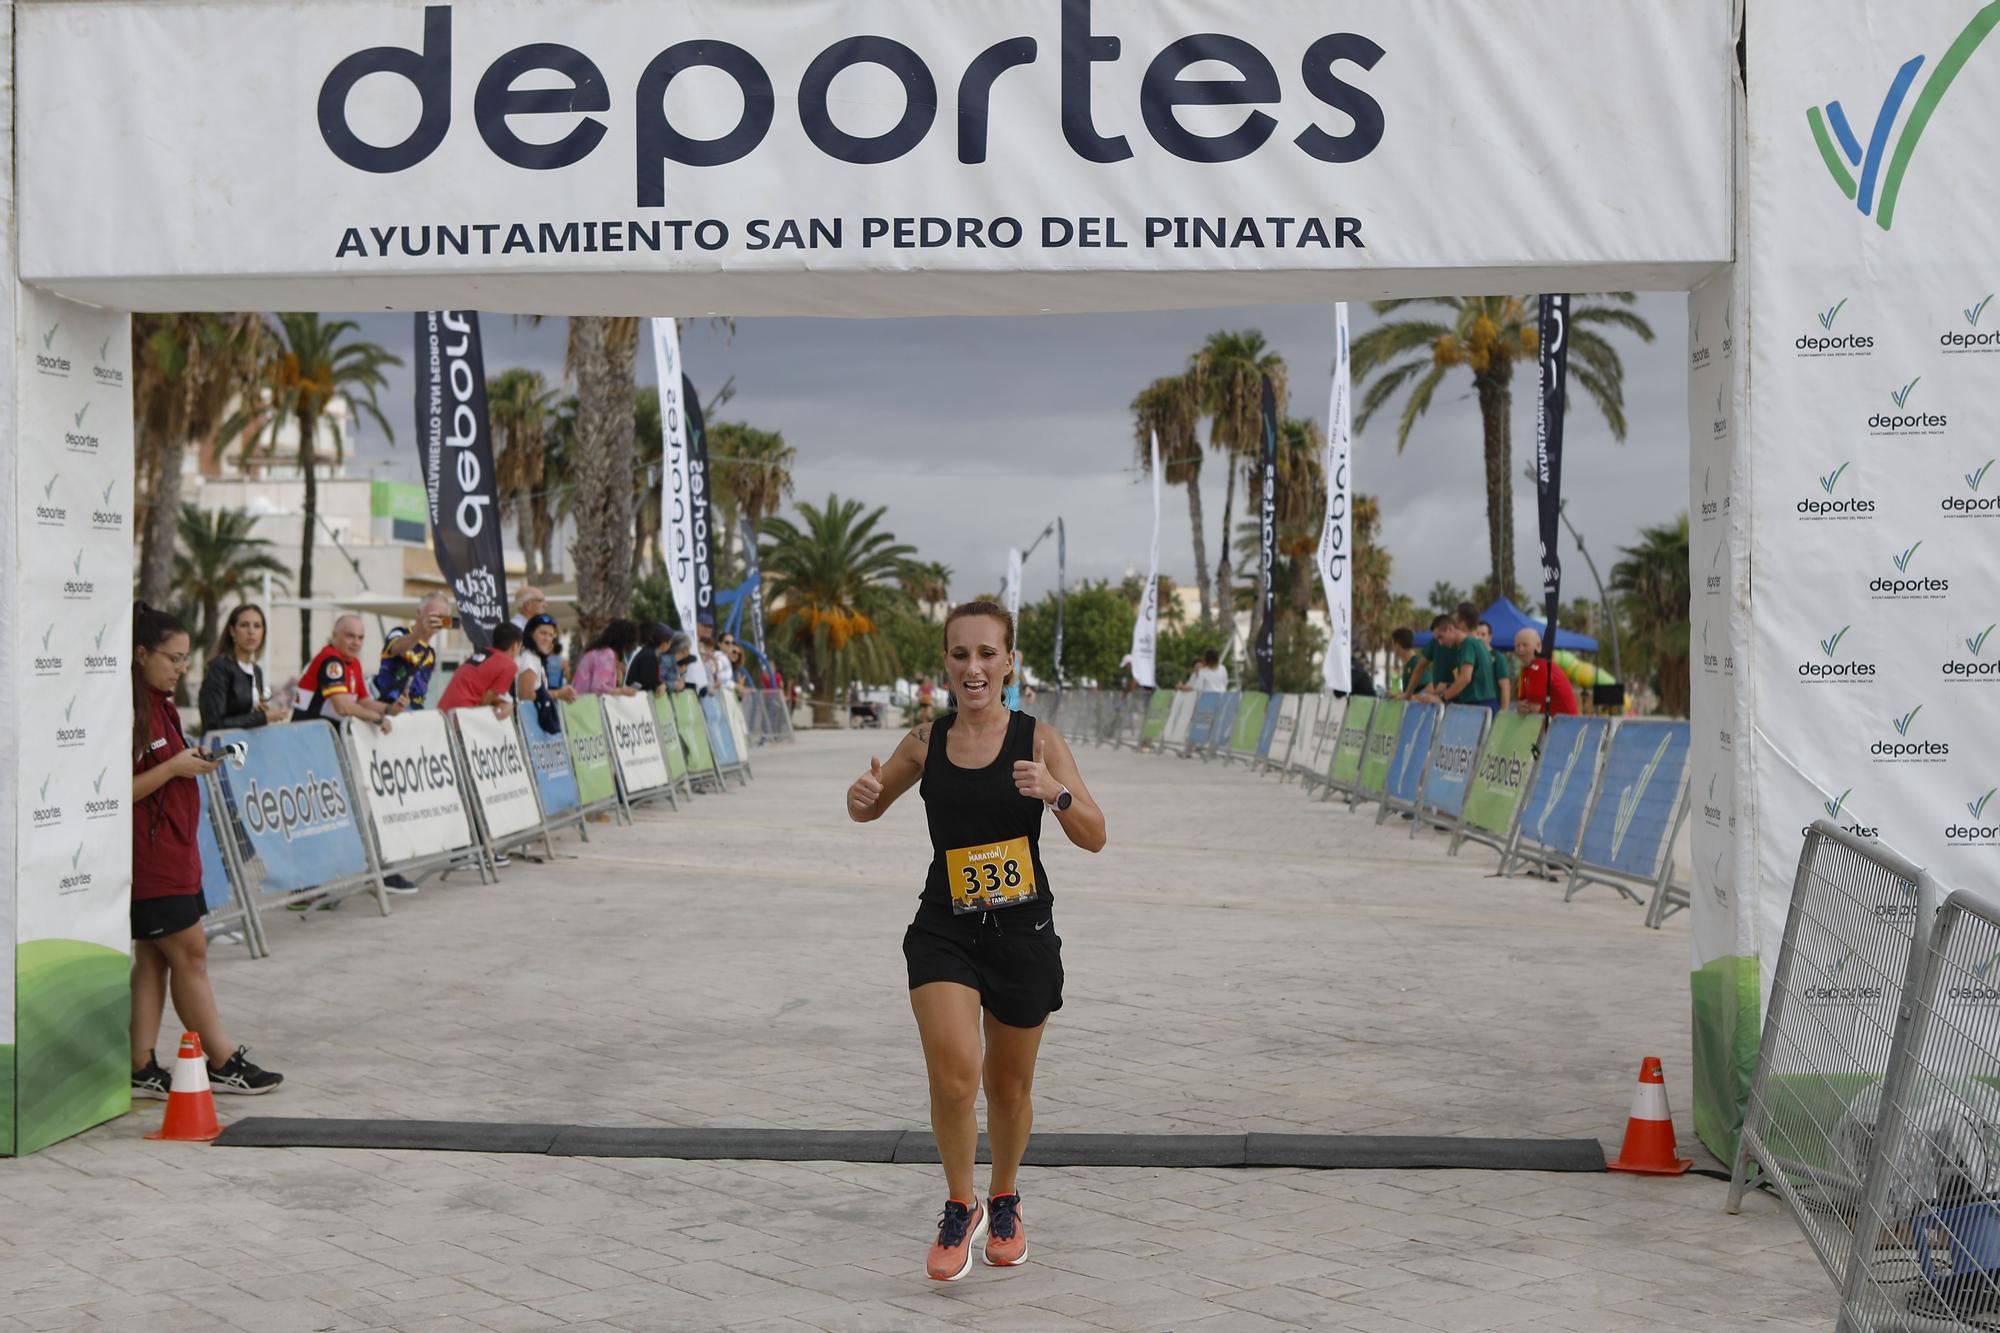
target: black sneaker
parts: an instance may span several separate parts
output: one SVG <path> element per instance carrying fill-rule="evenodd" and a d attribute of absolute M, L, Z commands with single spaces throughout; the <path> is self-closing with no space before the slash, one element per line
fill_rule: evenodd
<path fill-rule="evenodd" d="M 247 1060 L 247 1048 L 239 1045 L 222 1067 L 209 1066 L 208 1071 L 212 1092 L 239 1095 L 260 1095 L 275 1090 L 283 1083 L 283 1075 L 259 1068 Z"/>
<path fill-rule="evenodd" d="M 418 885 L 399 873 L 393 873 L 386 876 L 382 882 L 387 892 L 402 894 L 415 894 L 420 890 Z"/>
<path fill-rule="evenodd" d="M 149 1055 L 146 1066 L 131 1073 L 131 1096 L 135 1099 L 146 1099 L 163 1100 L 167 1098 L 171 1083 L 171 1075 L 161 1068 L 154 1056 Z"/>

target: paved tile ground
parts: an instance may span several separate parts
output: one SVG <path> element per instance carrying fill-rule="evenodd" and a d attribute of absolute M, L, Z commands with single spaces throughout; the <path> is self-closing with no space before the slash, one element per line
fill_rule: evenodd
<path fill-rule="evenodd" d="M 307 1150 L 255 1151 L 144 1143 L 159 1106 L 144 1109 L 22 1162 L 0 1162 L 0 1330 L 79 1328 L 296 1330 L 807 1329 L 1229 1330 L 1336 1328 L 1365 1333 L 1465 1333 L 1472 1330 L 1829 1329 L 1836 1304 L 1824 1275 L 1768 1196 L 1725 1217 L 1721 1182 L 1531 1173 L 1249 1170 L 1025 1170 L 1031 1262 L 935 1285 L 919 1269 L 942 1190 L 936 1168 Z M 1216 765 L 1088 749 L 1081 763 L 1109 815 L 1112 847 L 1095 859 L 1063 846 L 1048 855 L 1068 973 L 1067 1006 L 1052 1022 L 1037 1083 L 1038 1127 L 1053 1131 L 1281 1131 L 1596 1136 L 1615 1152 L 1640 1057 L 1659 1053 L 1684 1111 L 1688 1058 L 1686 926 L 1651 932 L 1605 889 L 1565 906 L 1552 885 L 1489 877 L 1494 857 L 1476 846 L 1447 859 L 1441 839 L 1305 800 L 1294 786 Z M 218 943 L 214 973 L 233 1033 L 290 1081 L 265 1101 L 225 1100 L 223 1113 L 817 1128 L 922 1127 L 925 1085 L 897 947 L 928 855 L 915 799 L 865 829 L 843 820 L 842 788 L 886 738 L 832 732 L 760 755 L 750 790 L 564 840 L 559 864 L 510 866 L 501 885 L 431 885 L 384 921 L 363 905 L 268 923 L 275 956 L 256 963 Z"/>

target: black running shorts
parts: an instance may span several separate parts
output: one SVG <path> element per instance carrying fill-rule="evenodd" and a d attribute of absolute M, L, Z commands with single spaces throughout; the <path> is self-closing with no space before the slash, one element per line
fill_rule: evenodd
<path fill-rule="evenodd" d="M 145 899 L 133 899 L 130 905 L 131 937 L 135 940 L 155 940 L 176 933 L 200 922 L 205 913 L 205 896 L 199 891 L 189 894 L 175 894 Z"/>
<path fill-rule="evenodd" d="M 910 989 L 938 981 L 956 982 L 978 991 L 982 1007 L 1001 1023 L 1019 1028 L 1036 1028 L 1062 1006 L 1063 970 L 1059 940 L 1052 925 L 1037 933 L 1003 935 L 991 929 L 980 929 L 968 938 L 950 938 L 913 924 L 906 931 L 903 946 Z M 1048 919 L 1046 907 L 1034 914 Z"/>

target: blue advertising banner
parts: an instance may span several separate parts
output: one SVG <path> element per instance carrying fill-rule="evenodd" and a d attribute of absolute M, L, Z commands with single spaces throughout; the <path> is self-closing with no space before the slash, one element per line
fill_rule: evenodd
<path fill-rule="evenodd" d="M 241 741 L 247 749 L 243 767 L 225 765 L 218 773 L 234 819 L 265 867 L 262 893 L 285 894 L 368 872 L 368 862 L 354 803 L 336 748 L 338 741 L 334 728 L 322 722 L 304 722 L 251 730 L 215 733 L 212 742 Z"/>
<path fill-rule="evenodd" d="M 201 883 L 205 912 L 216 913 L 229 909 L 233 903 L 233 893 L 217 837 L 213 809 L 211 805 L 209 785 L 205 780 L 197 783 L 200 805 L 197 827 L 197 846 L 201 869 Z"/>
<path fill-rule="evenodd" d="M 1426 763 L 1437 726 L 1440 709 L 1437 705 L 1417 705 L 1406 710 L 1402 719 L 1385 789 L 1388 799 L 1407 805 L 1414 804 L 1418 795 Z"/>
<path fill-rule="evenodd" d="M 1218 747 L 1227 747 L 1241 702 L 1241 693 L 1230 692 L 1219 696 L 1217 709 L 1211 729 L 1211 738 Z"/>
<path fill-rule="evenodd" d="M 1597 798 L 1590 811 L 1578 853 L 1579 861 L 1644 880 L 1656 876 L 1671 832 L 1687 769 L 1691 733 L 1687 722 L 1636 722 L 1627 720 L 1614 731 Z"/>
<path fill-rule="evenodd" d="M 1605 717 L 1555 716 L 1544 739 L 1534 784 L 1520 818 L 1520 832 L 1522 839 L 1568 855 L 1576 847 L 1600 753 L 1609 722 Z"/>
<path fill-rule="evenodd" d="M 713 741 L 717 762 L 724 766 L 732 766 L 740 762 L 733 732 L 722 713 L 719 701 L 712 696 L 702 698 L 701 705 L 709 727 L 709 733 Z"/>
<path fill-rule="evenodd" d="M 1270 699 L 1264 718 L 1255 753 L 1261 760 L 1269 758 L 1286 696 L 1273 694 Z"/>
<path fill-rule="evenodd" d="M 1486 708 L 1454 704 L 1446 707 L 1443 721 L 1438 732 L 1438 742 L 1431 754 L 1423 789 L 1425 807 L 1453 817 L 1460 813 L 1475 761 L 1491 713 Z"/>
<path fill-rule="evenodd" d="M 1198 748 L 1207 745 L 1215 723 L 1222 696 L 1215 692 L 1202 692 L 1197 698 L 1188 731 L 1187 742 L 1189 746 Z"/>
<path fill-rule="evenodd" d="M 545 818 L 552 819 L 578 808 L 581 803 L 579 790 L 561 730 L 550 732 L 542 727 L 536 708 L 523 707 L 516 710 L 540 797 Z"/>

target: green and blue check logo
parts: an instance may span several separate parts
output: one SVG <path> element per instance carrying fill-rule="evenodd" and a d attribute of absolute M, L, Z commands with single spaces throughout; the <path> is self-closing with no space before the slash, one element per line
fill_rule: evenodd
<path fill-rule="evenodd" d="M 1977 657 L 1982 653 L 1985 642 L 1995 626 L 1991 624 L 1974 636 L 1968 637 L 1965 641 L 1970 652 Z"/>
<path fill-rule="evenodd" d="M 1894 719 L 1893 726 L 1899 736 L 1906 736 L 1917 714 L 1921 712 L 1922 705 L 1918 705 L 1900 718 Z"/>
<path fill-rule="evenodd" d="M 1890 135 L 1926 57 L 1916 54 L 1898 68 L 1876 115 L 1865 149 L 1850 124 L 1842 104 L 1837 100 L 1807 109 L 1808 126 L 1827 169 L 1842 193 L 1886 232 L 1892 227 L 1898 197 L 1914 152 L 1942 98 L 1967 61 L 2000 20 L 2000 0 L 1984 5 L 1945 51 L 1916 98 L 1891 151 Z"/>
<path fill-rule="evenodd" d="M 108 335 L 101 343 L 97 360 L 101 363 L 108 361 L 108 353 L 109 345 L 112 339 L 112 335 Z"/>
<path fill-rule="evenodd" d="M 1843 627 L 1830 637 L 1819 640 L 1819 645 L 1824 655 L 1830 658 L 1834 656 L 1839 645 L 1852 625 Z"/>
<path fill-rule="evenodd" d="M 1823 801 L 1823 806 L 1829 819 L 1838 820 L 1845 802 L 1853 789 L 1850 787 L 1842 792 L 1839 796 L 1829 801 Z"/>
<path fill-rule="evenodd" d="M 1891 391 L 1890 395 L 1896 406 L 1900 409 L 1906 406 L 1908 400 L 1917 384 L 1921 382 L 1921 375 L 1910 381 L 1899 389 Z"/>
<path fill-rule="evenodd" d="M 60 477 L 60 472 L 52 475 L 48 482 L 45 484 L 44 491 L 45 500 L 52 497 L 52 491 L 54 486 Z"/>
<path fill-rule="evenodd" d="M 1841 477 L 1851 464 L 1845 461 L 1830 474 L 1823 475 L 1818 478 L 1824 492 L 1830 494 L 1834 491 Z"/>
<path fill-rule="evenodd" d="M 1996 791 L 2000 791 L 2000 788 L 1994 788 L 1974 800 L 1966 802 L 1966 807 L 1971 817 L 1976 820 L 1982 816 L 1984 810 Z"/>
<path fill-rule="evenodd" d="M 1824 330 L 1830 330 L 1847 302 L 1847 298 L 1843 297 L 1838 303 L 1826 310 L 1817 314 L 1816 318 Z"/>
<path fill-rule="evenodd" d="M 60 319 L 49 328 L 49 330 L 44 336 L 44 344 L 45 350 L 50 350 L 56 333 L 60 327 Z"/>
<path fill-rule="evenodd" d="M 1975 492 L 1979 490 L 1981 483 L 1996 460 L 1990 458 L 1974 472 L 1963 474 L 1970 489 Z"/>
<path fill-rule="evenodd" d="M 78 411 L 74 414 L 74 423 L 80 430 L 84 418 L 87 414 L 91 404 L 87 401 L 83 408 Z"/>
<path fill-rule="evenodd" d="M 1899 572 L 1907 572 L 1908 565 L 1923 543 L 1919 541 L 1899 554 L 1892 557 L 1892 561 Z"/>
<path fill-rule="evenodd" d="M 93 788 L 97 793 L 101 794 L 103 782 L 108 771 L 108 767 L 101 767 L 99 774 L 93 780 Z"/>
<path fill-rule="evenodd" d="M 1963 310 L 1969 325 L 1976 328 L 1988 304 L 1993 298 L 1994 293 L 1989 293 L 1974 305 Z"/>
<path fill-rule="evenodd" d="M 1996 951 L 1985 963 L 1975 965 L 1970 969 L 1976 979 L 1984 982 L 1995 967 L 1996 963 L 2000 963 L 2000 951 Z"/>

